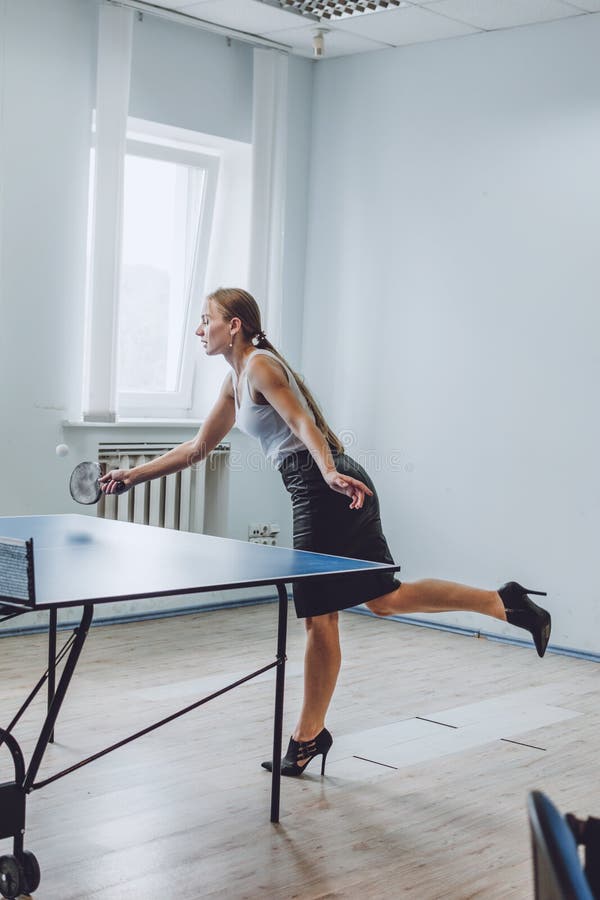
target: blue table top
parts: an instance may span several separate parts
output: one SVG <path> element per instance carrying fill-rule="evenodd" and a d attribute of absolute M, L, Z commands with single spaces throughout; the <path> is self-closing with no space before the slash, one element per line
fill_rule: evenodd
<path fill-rule="evenodd" d="M 79 515 L 47 515 L 38 516 L 0 517 L 0 537 L 27 539 L 33 538 L 36 597 L 35 609 L 61 608 L 76 605 L 287 583 L 317 576 L 330 576 L 374 571 L 391 572 L 399 570 L 399 566 L 267 546 L 211 536 Z"/>

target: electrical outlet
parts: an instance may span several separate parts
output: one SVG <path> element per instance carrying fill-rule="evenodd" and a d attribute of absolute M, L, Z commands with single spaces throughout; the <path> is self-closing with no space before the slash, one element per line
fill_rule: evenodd
<path fill-rule="evenodd" d="M 280 532 L 280 528 L 277 524 L 271 523 L 250 523 L 248 527 L 248 540 L 259 537 L 273 537 Z"/>
<path fill-rule="evenodd" d="M 270 546 L 276 546 L 276 539 L 273 537 L 263 537 L 260 536 L 256 537 L 250 537 L 249 540 L 250 543 L 265 545 Z"/>

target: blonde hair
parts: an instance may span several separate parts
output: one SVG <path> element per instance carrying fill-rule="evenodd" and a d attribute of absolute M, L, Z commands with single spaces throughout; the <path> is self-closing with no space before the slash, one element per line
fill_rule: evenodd
<path fill-rule="evenodd" d="M 260 309 L 255 299 L 246 290 L 235 288 L 219 288 L 207 296 L 207 300 L 215 303 L 226 320 L 236 318 L 240 319 L 244 336 L 258 348 L 268 350 L 276 356 L 290 371 L 294 377 L 302 394 L 314 416 L 316 426 L 321 432 L 333 450 L 339 453 L 345 452 L 343 446 L 338 438 L 328 425 L 317 403 L 299 375 L 294 371 L 286 360 L 270 342 L 262 330 Z"/>

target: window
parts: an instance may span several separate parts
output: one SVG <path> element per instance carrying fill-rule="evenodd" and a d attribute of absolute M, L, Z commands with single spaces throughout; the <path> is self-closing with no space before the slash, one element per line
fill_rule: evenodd
<path fill-rule="evenodd" d="M 218 158 L 155 145 L 145 142 L 128 140 L 125 160 L 121 260 L 117 329 L 118 333 L 117 378 L 118 408 L 120 413 L 142 414 L 150 409 L 188 411 L 192 404 L 193 369 L 188 348 L 194 337 L 194 316 L 197 317 L 204 289 L 218 168 Z"/>
<path fill-rule="evenodd" d="M 92 148 L 88 250 L 89 293 L 86 320 L 86 355 L 83 394 L 84 418 L 89 421 L 111 421 L 116 418 L 202 418 L 211 406 L 227 368 L 223 361 L 205 359 L 195 335 L 204 293 L 221 285 L 245 285 L 248 278 L 253 145 L 131 118 L 124 147 L 122 205 L 115 197 L 116 183 L 109 178 L 98 197 L 95 192 L 95 152 Z M 110 215 L 97 216 L 93 207 L 114 196 Z"/>

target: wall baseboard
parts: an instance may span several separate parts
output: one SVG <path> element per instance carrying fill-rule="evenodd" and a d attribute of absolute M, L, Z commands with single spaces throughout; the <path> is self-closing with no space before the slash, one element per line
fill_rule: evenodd
<path fill-rule="evenodd" d="M 522 647 L 533 647 L 531 641 L 496 634 L 482 630 L 470 629 L 457 626 L 439 623 L 433 623 L 428 620 L 421 620 L 411 616 L 393 615 L 385 617 L 386 621 L 391 621 L 414 626 L 449 632 L 466 636 L 480 638 Z M 555 645 L 548 645 L 547 652 L 600 663 L 600 653 L 586 651 Z M 367 609 L 359 607 L 353 607 L 345 611 L 378 619 L 382 619 Z"/>
<path fill-rule="evenodd" d="M 145 621 L 220 610 L 258 605 L 275 604 L 279 601 L 275 596 L 261 597 L 226 601 L 212 604 L 177 608 L 153 612 L 143 612 L 126 616 L 110 617 L 93 621 L 92 627 Z M 532 647 L 531 641 L 499 635 L 481 630 L 471 629 L 440 623 L 436 623 L 407 616 L 385 616 L 385 620 L 413 626 L 448 632 L 464 636 L 480 638 L 522 647 Z M 547 652 L 593 662 L 600 663 L 600 653 L 553 645 L 548 645 Z M 0 630 L 0 638 L 47 632 L 46 625 L 28 626 Z M 383 619 L 361 606 L 345 609 L 344 612 L 366 616 L 380 620 Z M 77 625 L 78 621 L 59 623 L 58 631 L 70 630 Z"/>

